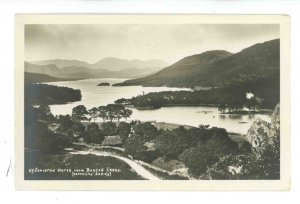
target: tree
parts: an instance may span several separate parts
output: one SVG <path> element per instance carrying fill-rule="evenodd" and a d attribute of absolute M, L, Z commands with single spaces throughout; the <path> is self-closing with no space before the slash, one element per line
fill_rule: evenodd
<path fill-rule="evenodd" d="M 65 132 L 63 133 L 67 132 L 67 130 L 71 129 L 72 126 L 74 122 L 72 120 L 71 116 L 67 114 L 68 115 L 59 115 L 57 121 L 59 125 L 57 129 L 60 132 Z"/>
<path fill-rule="evenodd" d="M 25 121 L 24 132 L 24 142 L 25 148 L 37 151 L 39 153 L 59 151 L 71 145 L 72 141 L 68 136 L 68 135 L 55 132 L 49 129 L 49 124 L 45 121 L 39 120 L 40 109 L 30 106 L 24 106 L 24 117 Z"/>
<path fill-rule="evenodd" d="M 88 110 L 90 117 L 91 117 L 90 120 L 93 119 L 94 121 L 94 123 L 99 114 L 98 112 L 99 112 L 97 108 L 95 107 L 91 108 L 93 109 Z"/>
<path fill-rule="evenodd" d="M 154 126 L 149 122 L 144 122 L 146 123 L 138 123 L 134 125 L 133 126 L 133 130 L 136 135 L 140 135 L 145 141 L 150 141 L 156 138 L 159 133 L 158 132 L 157 128 Z"/>
<path fill-rule="evenodd" d="M 192 137 L 188 137 L 187 130 L 185 129 L 181 126 L 181 127 L 175 129 L 171 131 L 165 131 L 161 134 L 154 140 L 155 144 L 155 145 L 164 156 L 168 158 L 178 158 L 178 155 L 184 151 L 184 150 L 189 148 L 196 144 Z"/>
<path fill-rule="evenodd" d="M 38 119 L 44 121 L 48 123 L 48 124 L 53 122 L 55 118 L 52 114 L 51 111 L 50 107 L 47 105 L 43 104 L 41 105 L 37 108 L 38 114 Z"/>
<path fill-rule="evenodd" d="M 92 123 L 87 126 L 87 128 L 86 133 L 84 138 L 85 142 L 94 144 L 101 144 L 104 139 L 104 135 L 102 131 L 100 130 L 98 125 L 96 123 Z"/>
<path fill-rule="evenodd" d="M 124 117 L 127 122 L 127 118 L 129 118 L 132 114 L 132 110 L 128 109 L 123 109 L 121 113 L 122 117 Z"/>
<path fill-rule="evenodd" d="M 128 138 L 125 143 L 124 145 L 125 151 L 128 154 L 132 156 L 136 159 L 145 160 L 146 158 L 144 153 L 147 151 L 147 147 L 144 145 L 145 141 L 143 138 L 138 135 L 132 135 L 132 137 Z"/>
<path fill-rule="evenodd" d="M 102 123 L 102 126 L 101 127 L 104 134 L 106 136 L 116 135 L 118 132 L 118 131 L 117 127 L 115 123 L 108 121 L 110 122 Z"/>
<path fill-rule="evenodd" d="M 106 106 L 107 112 L 107 119 L 109 119 L 112 123 L 112 120 L 116 118 L 115 111 L 115 104 L 109 104 Z"/>
<path fill-rule="evenodd" d="M 73 137 L 77 138 L 82 137 L 84 136 L 85 130 L 86 129 L 84 125 L 82 123 L 78 122 L 74 122 L 71 129 L 72 131 L 72 133 Z"/>
<path fill-rule="evenodd" d="M 131 125 L 128 123 L 124 122 L 120 122 L 117 129 L 118 129 L 118 134 L 121 138 L 123 142 L 124 143 L 127 139 L 128 138 L 130 133 L 131 133 Z"/>
<path fill-rule="evenodd" d="M 113 119 L 117 119 L 118 121 L 119 123 L 119 121 L 123 116 L 122 114 L 125 108 L 123 105 L 119 104 L 109 104 L 106 106 L 107 112 L 107 117 L 111 122 Z"/>
<path fill-rule="evenodd" d="M 89 114 L 89 113 L 84 105 L 79 105 L 75 107 L 72 110 L 72 119 L 75 121 L 89 120 L 88 119 L 85 115 L 88 114 Z"/>
<path fill-rule="evenodd" d="M 222 114 L 226 112 L 227 106 L 225 103 L 220 103 L 218 107 L 218 109 Z"/>
<path fill-rule="evenodd" d="M 120 120 L 124 115 L 123 116 L 125 109 L 123 105 L 115 104 L 114 107 L 114 113 L 119 123 Z"/>
<path fill-rule="evenodd" d="M 130 100 L 128 99 L 122 98 L 115 101 L 116 104 L 122 104 L 123 105 L 131 103 L 130 102 Z"/>
<path fill-rule="evenodd" d="M 105 121 L 105 120 L 107 117 L 107 111 L 108 113 L 106 106 L 99 106 L 98 109 L 98 116 L 102 118 L 103 120 L 104 123 Z"/>
<path fill-rule="evenodd" d="M 152 151 L 154 150 L 148 151 L 148 149 L 146 145 L 145 146 L 146 141 L 139 135 L 132 135 L 131 137 L 126 140 L 124 144 L 125 152 L 130 155 L 135 159 L 141 160 L 149 163 L 153 161 L 155 159 L 161 156 L 161 154 L 156 150 Z"/>
<path fill-rule="evenodd" d="M 195 146 L 189 149 L 184 150 L 182 154 L 179 157 L 182 162 L 188 167 L 191 174 L 197 177 L 201 176 L 201 174 L 205 173 L 207 169 L 212 167 L 221 157 L 231 154 L 236 154 L 238 151 L 238 145 L 229 138 L 227 133 L 225 129 L 219 128 L 211 128 L 209 129 L 202 129 L 202 131 L 206 131 L 206 136 L 204 135 L 203 139 L 198 142 Z"/>
<path fill-rule="evenodd" d="M 258 105 L 257 101 L 254 97 L 250 99 L 247 99 L 246 102 L 246 106 L 249 110 L 250 111 L 255 111 Z"/>
<path fill-rule="evenodd" d="M 217 156 L 213 154 L 213 152 L 204 145 L 198 145 L 198 146 L 185 150 L 179 157 L 179 158 L 189 169 L 189 173 L 190 173 L 194 176 L 198 177 L 199 176 L 206 171 L 208 167 L 212 165 L 218 160 Z"/>

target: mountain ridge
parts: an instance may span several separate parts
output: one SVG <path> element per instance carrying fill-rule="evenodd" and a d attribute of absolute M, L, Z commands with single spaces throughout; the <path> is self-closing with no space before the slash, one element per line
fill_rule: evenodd
<path fill-rule="evenodd" d="M 162 68 L 168 65 L 167 63 L 161 60 L 154 59 L 150 60 L 142 60 L 134 59 L 130 60 L 117 58 L 113 57 L 108 57 L 100 60 L 94 63 L 88 63 L 84 61 L 76 60 L 55 59 L 51 60 L 29 61 L 28 63 L 32 64 L 41 65 L 54 65 L 59 69 L 67 67 L 84 67 L 92 69 L 105 69 L 109 71 L 120 71 L 124 69 L 131 68 Z"/>
<path fill-rule="evenodd" d="M 133 78 L 142 77 L 151 74 L 155 73 L 157 70 L 156 68 L 141 69 L 137 68 L 128 68 L 118 71 L 110 71 L 103 69 L 94 69 L 81 66 L 79 67 L 69 66 L 61 68 L 59 68 L 55 65 L 54 64 L 46 65 L 40 65 L 32 64 L 28 62 L 24 62 L 24 69 L 26 73 L 44 74 L 52 77 L 61 78 L 67 78 L 71 80 L 75 78 L 83 79 L 92 78 Z"/>
<path fill-rule="evenodd" d="M 265 42 L 256 44 L 244 49 L 237 53 L 233 54 L 223 50 L 217 50 L 209 51 L 199 54 L 186 57 L 150 76 L 126 81 L 115 85 L 116 86 L 128 86 L 132 85 L 153 86 L 187 87 L 200 86 L 210 86 L 214 87 L 223 86 L 235 80 L 248 80 L 252 78 L 256 78 L 259 76 L 267 76 L 273 73 L 275 69 L 279 69 L 279 61 L 280 57 L 279 53 L 280 39 L 275 39 Z M 191 64 L 186 64 L 185 62 L 189 62 Z"/>

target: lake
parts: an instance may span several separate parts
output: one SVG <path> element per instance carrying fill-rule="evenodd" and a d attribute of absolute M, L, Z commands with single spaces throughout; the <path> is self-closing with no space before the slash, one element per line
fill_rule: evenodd
<path fill-rule="evenodd" d="M 244 134 L 246 134 L 251 125 L 257 118 L 261 118 L 266 121 L 270 122 L 271 118 L 271 114 L 266 113 L 262 114 L 241 115 L 239 114 L 221 114 L 216 107 L 185 107 L 179 106 L 181 107 L 165 107 L 153 110 L 142 110 L 132 109 L 133 113 L 129 120 L 153 121 L 189 125 L 197 127 L 199 125 L 207 125 L 224 128 L 229 132 Z M 126 79 L 85 79 L 87 80 L 55 82 L 50 82 L 46 84 L 58 86 L 62 86 L 81 90 L 82 100 L 77 102 L 58 105 L 51 105 L 50 107 L 53 114 L 56 115 L 62 114 L 63 115 L 72 113 L 72 108 L 78 105 L 85 105 L 88 109 L 112 103 L 116 100 L 122 98 L 130 98 L 134 96 L 145 94 L 151 92 L 189 90 L 191 89 L 185 88 L 155 87 L 129 86 L 120 87 L 108 86 L 97 86 L 99 83 L 106 82 L 113 84 L 124 81 Z M 103 119 L 99 119 L 100 122 Z"/>

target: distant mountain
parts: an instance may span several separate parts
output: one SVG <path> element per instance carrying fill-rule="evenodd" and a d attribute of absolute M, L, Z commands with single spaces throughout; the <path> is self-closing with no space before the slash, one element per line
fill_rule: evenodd
<path fill-rule="evenodd" d="M 77 78 L 83 79 L 84 78 L 105 78 L 109 77 L 120 78 L 136 78 L 141 77 L 152 74 L 158 71 L 167 65 L 166 63 L 160 60 L 150 60 L 146 61 L 136 60 L 127 60 L 115 58 L 105 58 L 92 65 L 84 61 L 72 60 L 64 60 L 60 59 L 39 61 L 29 62 L 24 62 L 25 72 L 31 73 L 35 73 L 44 74 L 54 77 L 64 78 L 68 78 L 72 79 Z"/>
<path fill-rule="evenodd" d="M 38 83 L 45 82 L 49 82 L 62 81 L 71 80 L 69 79 L 59 78 L 50 76 L 45 74 L 31 73 L 25 72 L 24 79 L 24 83 L 27 84 Z"/>
<path fill-rule="evenodd" d="M 54 64 L 44 65 L 39 65 L 26 62 L 24 64 L 24 68 L 25 72 L 36 73 L 49 75 L 54 76 L 59 76 L 61 74 L 61 70 L 55 65 Z"/>
<path fill-rule="evenodd" d="M 57 59 L 53 59 L 55 60 L 50 60 L 34 61 L 30 62 L 31 64 L 42 65 L 54 65 L 58 68 L 69 67 L 85 67 L 89 68 L 91 65 L 88 63 L 83 61 L 75 60 L 71 60 Z"/>
<path fill-rule="evenodd" d="M 141 77 L 155 73 L 157 70 L 157 68 L 147 68 L 143 69 L 139 68 L 130 68 L 124 69 L 120 71 L 109 71 L 102 69 L 95 69 L 79 66 L 78 67 L 74 66 L 69 66 L 61 68 L 59 68 L 55 65 L 54 64 L 46 65 L 39 65 L 26 62 L 24 63 L 25 71 L 25 72 L 30 73 L 43 74 L 54 77 L 58 78 L 75 79 L 98 78 L 136 78 Z"/>
<path fill-rule="evenodd" d="M 90 66 L 95 69 L 105 69 L 111 71 L 118 71 L 130 68 L 135 68 L 139 69 L 148 68 L 162 68 L 167 66 L 167 63 L 160 60 L 150 60 L 146 61 L 136 60 L 127 60 L 115 58 L 105 58 L 101 60 Z"/>
<path fill-rule="evenodd" d="M 210 51 L 195 55 L 186 57 L 172 65 L 163 69 L 156 73 L 146 77 L 130 80 L 114 85 L 125 86 L 132 85 L 155 86 L 187 87 L 198 86 L 212 86 L 216 87 L 225 85 L 236 81 L 253 80 L 271 75 L 278 72 L 280 64 L 280 39 L 276 39 L 266 42 L 257 44 L 247 48 L 235 54 L 232 54 L 226 51 L 218 50 Z"/>
<path fill-rule="evenodd" d="M 167 63 L 163 61 L 159 60 L 149 60 L 145 61 L 139 60 L 128 60 L 116 58 L 105 58 L 93 64 L 89 64 L 89 63 L 83 61 L 73 60 L 68 60 L 58 59 L 52 60 L 36 61 L 30 62 L 31 64 L 42 65 L 54 65 L 58 68 L 73 67 L 84 67 L 94 69 L 113 71 L 120 71 L 125 69 L 132 68 L 143 69 L 148 68 L 155 69 L 153 68 L 159 69 L 167 66 Z"/>

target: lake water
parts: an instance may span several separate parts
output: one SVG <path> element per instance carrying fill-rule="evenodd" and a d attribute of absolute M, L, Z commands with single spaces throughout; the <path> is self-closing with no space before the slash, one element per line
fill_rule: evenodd
<path fill-rule="evenodd" d="M 132 109 L 133 113 L 129 120 L 153 121 L 189 125 L 197 127 L 199 125 L 208 125 L 216 127 L 226 128 L 228 132 L 240 133 L 241 134 L 246 134 L 252 123 L 259 117 L 267 121 L 271 120 L 271 114 L 254 114 L 250 115 L 230 114 L 222 115 L 216 107 L 202 107 L 165 107 L 153 110 L 142 110 Z M 111 103 L 120 98 L 130 98 L 134 96 L 145 94 L 152 92 L 168 91 L 191 90 L 186 88 L 155 87 L 129 86 L 122 87 L 104 86 L 98 86 L 96 85 L 102 82 L 108 82 L 112 84 L 118 83 L 124 81 L 124 79 L 86 79 L 88 80 L 73 81 L 55 82 L 47 83 L 47 84 L 59 86 L 63 86 L 75 89 L 81 89 L 82 101 L 59 105 L 50 105 L 51 110 L 54 115 L 65 114 L 72 114 L 72 108 L 78 105 L 85 105 L 88 109 Z M 100 122 L 103 119 L 99 119 Z"/>

